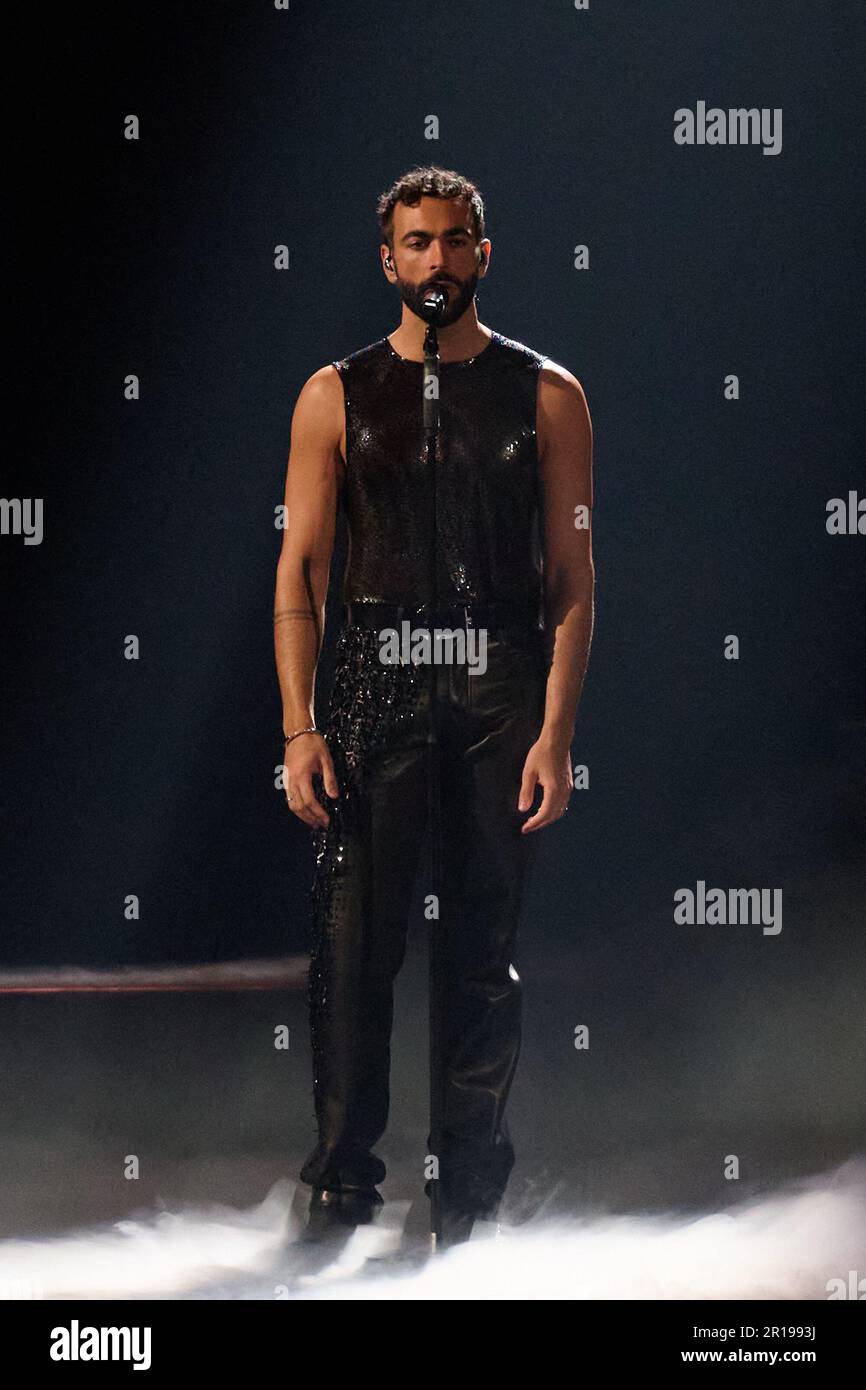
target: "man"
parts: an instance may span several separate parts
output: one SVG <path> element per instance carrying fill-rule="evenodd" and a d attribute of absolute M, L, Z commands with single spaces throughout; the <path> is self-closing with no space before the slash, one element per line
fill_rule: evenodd
<path fill-rule="evenodd" d="M 383 271 L 402 296 L 402 322 L 392 334 L 312 374 L 294 407 L 285 497 L 288 521 L 278 566 L 275 603 L 275 647 L 283 704 L 288 808 L 313 831 L 316 851 L 309 1000 L 319 1141 L 300 1173 L 313 1190 L 311 1214 L 328 1207 L 349 1224 L 371 1218 L 386 1165 L 372 1151 L 387 1126 L 393 982 L 404 958 L 408 910 L 426 824 L 431 686 L 429 666 L 382 659 L 383 636 L 410 621 L 412 634 L 444 624 L 484 630 L 487 662 L 435 667 L 442 817 L 441 918 L 446 962 L 442 1152 L 438 1154 L 443 1236 L 465 1239 L 476 1217 L 495 1215 L 515 1158 L 504 1114 L 520 1046 L 520 981 L 511 961 L 532 833 L 562 817 L 573 786 L 569 754 L 593 629 L 591 422 L 581 385 L 566 369 L 478 322 L 474 291 L 491 266 L 482 199 L 475 185 L 454 172 L 431 167 L 411 170 L 378 200 Z M 345 503 L 350 547 L 343 587 L 344 613 L 326 728 L 315 729 L 313 684 L 321 645 L 338 498 Z M 431 471 L 422 416 L 424 295 L 437 286 L 448 295 L 439 327 L 439 418 L 435 462 L 435 536 L 431 522 Z M 538 787 L 542 804 L 530 814 Z"/>

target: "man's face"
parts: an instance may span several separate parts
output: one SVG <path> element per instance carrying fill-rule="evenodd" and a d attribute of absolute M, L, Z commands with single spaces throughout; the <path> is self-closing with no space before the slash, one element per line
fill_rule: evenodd
<path fill-rule="evenodd" d="M 393 229 L 393 275 L 401 297 L 411 311 L 422 319 L 421 306 L 425 294 L 434 287 L 443 288 L 448 298 L 445 314 L 439 322 L 440 327 L 447 326 L 460 318 L 472 302 L 478 281 L 482 273 L 469 204 L 462 198 L 447 200 L 423 195 L 415 208 L 398 202 L 394 208 Z M 489 244 L 485 238 L 479 245 L 486 248 Z M 383 257 L 388 253 L 384 246 Z"/>

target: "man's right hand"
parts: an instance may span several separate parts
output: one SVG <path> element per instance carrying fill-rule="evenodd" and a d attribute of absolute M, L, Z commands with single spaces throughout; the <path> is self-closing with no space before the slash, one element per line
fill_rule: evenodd
<path fill-rule="evenodd" d="M 300 734 L 285 747 L 284 759 L 287 802 L 290 810 L 312 829 L 328 827 L 330 819 L 316 796 L 312 783 L 313 775 L 318 774 L 322 777 L 326 794 L 333 799 L 339 798 L 339 789 L 331 756 L 324 735 L 318 732 Z"/>

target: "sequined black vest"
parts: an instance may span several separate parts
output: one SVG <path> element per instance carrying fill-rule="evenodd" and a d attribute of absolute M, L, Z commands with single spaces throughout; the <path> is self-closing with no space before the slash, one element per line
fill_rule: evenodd
<path fill-rule="evenodd" d="M 536 425 L 537 380 L 545 357 L 519 343 L 494 332 L 488 345 L 472 359 L 440 363 L 440 417 L 436 463 L 436 599 L 441 606 L 470 602 L 507 604 L 543 628 L 540 502 Z M 385 337 L 333 363 L 343 381 L 346 418 L 346 475 L 341 497 L 348 527 L 348 554 L 342 587 L 345 602 L 368 600 L 420 605 L 433 602 L 433 542 L 431 484 L 422 416 L 423 363 L 400 357 Z"/>

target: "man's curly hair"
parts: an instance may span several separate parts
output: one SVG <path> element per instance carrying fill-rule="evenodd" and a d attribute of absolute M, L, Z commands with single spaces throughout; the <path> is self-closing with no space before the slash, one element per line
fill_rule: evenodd
<path fill-rule="evenodd" d="M 390 189 L 380 195 L 377 206 L 377 210 L 382 240 L 386 241 L 389 251 L 393 253 L 393 215 L 395 205 L 399 202 L 409 206 L 417 206 L 423 195 L 447 199 L 463 197 L 468 201 L 477 243 L 485 236 L 484 204 L 482 196 L 475 184 L 455 171 L 433 166 L 417 166 L 400 177 Z"/>

